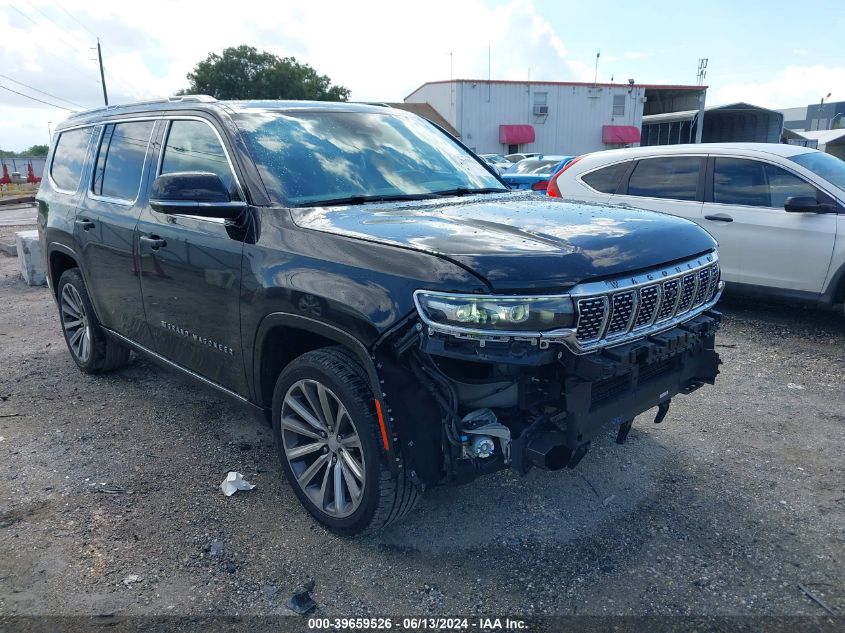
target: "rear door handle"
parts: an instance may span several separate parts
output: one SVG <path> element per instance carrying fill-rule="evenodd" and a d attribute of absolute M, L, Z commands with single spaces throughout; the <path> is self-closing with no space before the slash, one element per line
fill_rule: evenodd
<path fill-rule="evenodd" d="M 141 236 L 140 239 L 141 242 L 149 245 L 152 250 L 158 250 L 159 248 L 166 247 L 166 241 L 163 239 L 155 235 L 148 236 Z"/>
<path fill-rule="evenodd" d="M 87 219 L 83 218 L 75 220 L 75 225 L 86 231 L 95 228 L 95 223 Z"/>
<path fill-rule="evenodd" d="M 706 220 L 724 222 L 731 222 L 734 220 L 731 216 L 724 214 L 717 214 L 715 215 L 705 215 L 704 217 Z"/>

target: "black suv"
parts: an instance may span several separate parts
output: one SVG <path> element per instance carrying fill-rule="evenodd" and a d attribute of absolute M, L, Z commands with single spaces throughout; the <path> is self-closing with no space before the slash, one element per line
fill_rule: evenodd
<path fill-rule="evenodd" d="M 40 235 L 68 349 L 82 371 L 93 374 L 121 367 L 133 350 L 230 395 L 271 420 L 283 469 L 303 505 L 321 523 L 342 535 L 376 529 L 407 513 L 428 486 L 464 482 L 505 467 L 558 469 L 577 465 L 595 436 L 613 426 L 622 444 L 636 415 L 657 406 L 657 422 L 664 418 L 672 397 L 715 381 L 719 362 L 713 342 L 720 318 L 712 309 L 721 292 L 716 244 L 706 232 L 686 220 L 637 210 L 584 205 L 509 191 L 493 170 L 458 141 L 425 119 L 389 107 L 305 102 L 220 102 L 208 97 L 194 96 L 89 111 L 74 115 L 57 128 L 38 198 Z"/>

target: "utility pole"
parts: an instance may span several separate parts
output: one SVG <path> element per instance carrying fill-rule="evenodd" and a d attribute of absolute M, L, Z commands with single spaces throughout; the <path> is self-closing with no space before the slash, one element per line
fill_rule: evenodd
<path fill-rule="evenodd" d="M 105 105 L 108 106 L 109 104 L 106 85 L 105 81 L 103 61 L 102 57 L 101 46 L 100 42 L 98 37 L 97 42 L 97 48 L 99 64 L 104 101 Z"/>

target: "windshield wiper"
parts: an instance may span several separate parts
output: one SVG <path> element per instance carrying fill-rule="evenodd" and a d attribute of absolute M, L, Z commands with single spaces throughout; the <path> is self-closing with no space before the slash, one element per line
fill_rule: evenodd
<path fill-rule="evenodd" d="M 510 189 L 502 188 L 472 188 L 460 187 L 455 189 L 433 192 L 439 196 L 458 196 L 488 193 L 505 193 L 511 190 Z"/>
<path fill-rule="evenodd" d="M 436 194 L 388 194 L 384 195 L 355 195 L 346 197 L 322 200 L 311 201 L 295 205 L 299 207 L 330 206 L 353 205 L 359 205 L 371 202 L 410 201 L 417 200 L 425 200 L 440 197 Z"/>

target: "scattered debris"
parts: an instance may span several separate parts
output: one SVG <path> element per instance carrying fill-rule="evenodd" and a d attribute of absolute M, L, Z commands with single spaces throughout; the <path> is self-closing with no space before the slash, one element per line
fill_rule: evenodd
<path fill-rule="evenodd" d="M 90 489 L 92 493 L 115 494 L 133 494 L 133 490 L 128 489 L 121 486 L 110 486 L 108 487 L 94 487 Z"/>
<path fill-rule="evenodd" d="M 8 414 L 0 414 L 0 418 L 4 418 L 17 417 L 21 415 L 20 413 L 10 413 Z"/>
<path fill-rule="evenodd" d="M 224 568 L 226 572 L 230 573 L 234 573 L 237 571 L 238 567 L 236 563 L 230 560 L 227 560 L 224 565 Z"/>
<path fill-rule="evenodd" d="M 2 442 L 6 439 L 5 438 L 4 436 L 0 436 L 0 442 Z"/>
<path fill-rule="evenodd" d="M 607 506 L 615 499 L 615 495 L 611 495 L 609 496 L 603 500 L 603 506 Z"/>
<path fill-rule="evenodd" d="M 788 389 L 799 390 L 803 390 L 806 388 L 805 387 L 799 384 L 793 383 L 788 383 L 787 387 Z"/>
<path fill-rule="evenodd" d="M 314 590 L 315 582 L 312 578 L 302 586 L 295 590 L 287 605 L 289 609 L 301 615 L 305 615 L 313 610 L 317 608 L 317 604 L 309 593 Z"/>
<path fill-rule="evenodd" d="M 799 583 L 797 586 L 805 595 L 820 606 L 825 610 L 832 616 L 837 616 L 837 613 L 819 597 L 817 595 L 804 585 Z"/>
<path fill-rule="evenodd" d="M 135 583 L 143 582 L 143 577 L 136 574 L 132 574 L 127 576 L 127 577 L 123 579 L 123 583 L 127 586 L 129 586 Z"/>
<path fill-rule="evenodd" d="M 224 542 L 215 540 L 210 543 L 208 550 L 210 556 L 214 557 L 218 557 L 223 555 L 224 551 Z"/>
<path fill-rule="evenodd" d="M 281 589 L 277 586 L 265 584 L 266 585 L 261 585 L 260 590 L 263 595 L 269 600 L 274 600 Z"/>
<path fill-rule="evenodd" d="M 230 471 L 220 486 L 224 495 L 229 496 L 240 490 L 246 491 L 254 489 L 256 486 L 243 479 L 243 475 L 241 473 L 234 471 Z"/>

